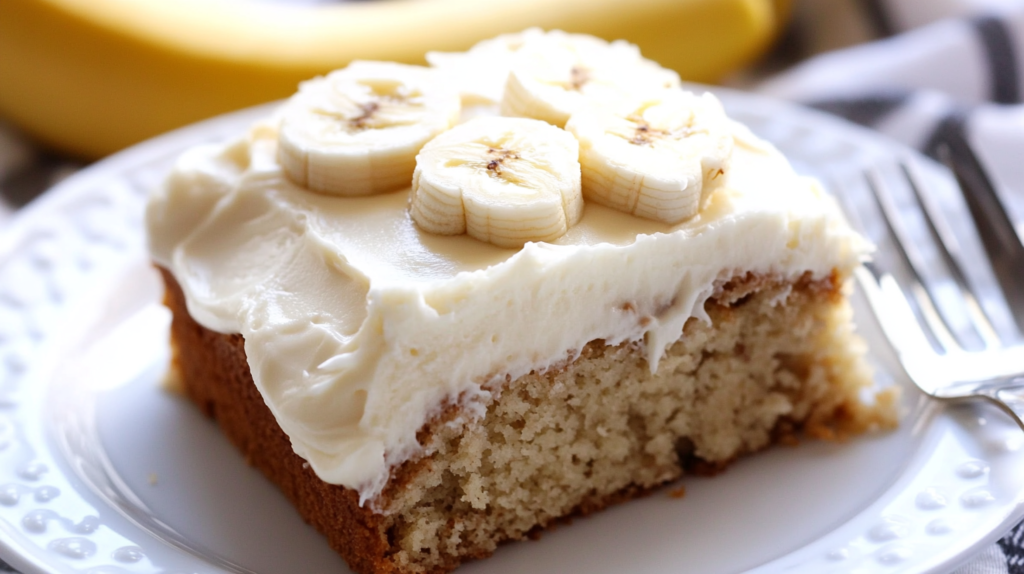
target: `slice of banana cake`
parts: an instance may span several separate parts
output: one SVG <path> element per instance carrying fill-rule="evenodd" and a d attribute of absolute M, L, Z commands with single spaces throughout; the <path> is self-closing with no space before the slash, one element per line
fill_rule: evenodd
<path fill-rule="evenodd" d="M 814 181 L 797 175 L 778 151 L 726 116 L 716 97 L 682 91 L 676 74 L 642 58 L 634 46 L 577 35 L 532 30 L 491 40 L 463 54 L 432 55 L 436 68 L 363 61 L 306 83 L 277 112 L 232 141 L 188 150 L 149 202 L 147 220 L 151 252 L 165 279 L 177 368 L 186 391 L 359 573 L 444 572 L 568 516 L 590 512 L 673 481 L 689 470 L 711 470 L 798 433 L 826 438 L 894 424 L 892 396 L 861 402 L 871 383 L 845 295 L 850 274 L 869 250 Z M 473 61 L 489 64 L 487 75 L 465 77 Z"/>

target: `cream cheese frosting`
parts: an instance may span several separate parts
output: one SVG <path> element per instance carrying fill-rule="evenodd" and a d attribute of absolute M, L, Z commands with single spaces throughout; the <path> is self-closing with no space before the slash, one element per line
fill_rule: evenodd
<path fill-rule="evenodd" d="M 151 196 L 146 217 L 154 261 L 172 272 L 186 295 L 189 312 L 201 325 L 221 333 L 242 333 L 253 380 L 297 453 L 306 460 L 321 479 L 358 490 L 361 504 L 374 500 L 385 486 L 391 467 L 423 453 L 415 433 L 447 404 L 459 402 L 468 416 L 481 416 L 480 401 L 501 386 L 497 383 L 572 360 L 588 342 L 600 339 L 611 345 L 634 341 L 644 350 L 652 372 L 690 318 L 709 321 L 703 308 L 718 282 L 750 272 L 793 281 L 807 273 L 820 278 L 837 271 L 847 275 L 866 254 L 869 246 L 846 225 L 835 205 L 813 180 L 797 175 L 777 150 L 734 123 L 735 147 L 727 179 L 697 216 L 675 226 L 639 218 L 588 202 L 580 222 L 557 240 L 507 250 L 464 236 L 437 236 L 419 230 L 408 215 L 408 190 L 368 197 L 346 198 L 314 194 L 288 181 L 277 161 L 277 133 L 267 122 L 235 142 L 195 148 L 181 157 L 165 185 Z"/>

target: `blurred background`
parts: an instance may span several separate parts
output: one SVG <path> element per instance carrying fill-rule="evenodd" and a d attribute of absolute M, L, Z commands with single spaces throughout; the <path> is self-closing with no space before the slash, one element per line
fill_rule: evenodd
<path fill-rule="evenodd" d="M 1020 101 L 1018 57 L 1023 0 L 525 0 L 484 7 L 474 0 L 389 0 L 346 2 L 323 0 L 173 0 L 5 0 L 0 3 L 0 223 L 42 191 L 80 167 L 152 136 L 225 112 L 289 96 L 301 80 L 346 65 L 351 59 L 382 59 L 421 63 L 427 50 L 454 51 L 467 49 L 479 40 L 533 26 L 593 34 L 608 39 L 624 38 L 640 46 L 644 55 L 678 71 L 686 81 L 725 84 L 804 102 L 870 125 L 907 102 L 914 91 L 932 91 L 951 100 L 931 106 L 937 108 Z M 993 92 L 988 70 L 1014 75 Z M 996 67 L 984 52 L 1000 49 L 1000 39 L 1008 51 Z M 996 174 L 1000 182 L 1024 180 L 1024 173 Z M 902 128 L 896 134 L 906 141 L 913 136 Z M 993 122 L 1005 127 L 1007 119 L 1001 116 Z M 915 126 L 912 132 L 928 131 L 929 126 Z"/>

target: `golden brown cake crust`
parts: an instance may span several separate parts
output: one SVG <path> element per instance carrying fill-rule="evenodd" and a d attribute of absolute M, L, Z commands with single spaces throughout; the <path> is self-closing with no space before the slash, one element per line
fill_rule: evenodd
<path fill-rule="evenodd" d="M 201 326 L 189 316 L 181 288 L 169 272 L 161 268 L 166 288 L 165 303 L 173 311 L 172 338 L 175 359 L 185 393 L 209 416 L 217 420 L 226 435 L 240 449 L 248 461 L 281 488 L 303 518 L 326 536 L 330 545 L 343 556 L 353 570 L 362 574 L 385 574 L 411 572 L 448 572 L 465 560 L 489 556 L 497 542 L 537 535 L 538 531 L 571 516 L 587 514 L 646 493 L 666 481 L 676 478 L 684 467 L 698 473 L 713 473 L 722 470 L 732 457 L 708 462 L 680 450 L 658 478 L 641 485 L 627 484 L 608 493 L 585 495 L 560 515 L 545 518 L 532 529 L 496 535 L 490 543 L 462 546 L 455 552 L 441 552 L 422 564 L 410 561 L 408 548 L 401 547 L 404 526 L 398 518 L 360 506 L 357 491 L 323 482 L 293 450 L 289 439 L 282 431 L 254 385 L 246 359 L 242 335 L 217 333 Z M 788 442 L 800 429 L 825 437 L 851 423 L 853 433 L 865 429 L 857 427 L 878 422 L 847 411 L 854 407 L 841 401 L 796 420 L 785 415 L 767 424 L 771 437 L 745 451 L 757 450 L 773 442 Z M 717 321 L 728 322 L 730 315 L 768 282 L 763 278 L 749 274 L 724 283 L 709 304 Z M 431 480 L 432 455 L 394 467 L 378 509 L 403 500 L 403 492 L 416 488 L 413 483 Z M 813 282 L 807 277 L 787 287 L 820 301 L 842 301 L 840 278 L 834 276 Z M 454 405 L 440 412 L 418 435 L 421 445 L 446 443 L 451 421 L 459 415 L 459 408 Z M 591 359 L 622 350 L 595 340 L 582 351 L 580 359 Z M 550 369 L 542 376 L 552 381 L 560 369 Z M 465 515 L 452 517 L 444 528 L 453 529 L 453 520 L 465 519 Z M 578 359 L 564 368 L 580 363 Z"/>
<path fill-rule="evenodd" d="M 245 355 L 242 336 L 217 333 L 198 324 L 188 314 L 182 289 L 168 271 L 161 269 L 166 287 L 165 302 L 174 314 L 171 329 L 177 363 L 186 394 L 209 416 L 215 419 L 231 442 L 242 451 L 249 463 L 260 470 L 283 491 L 305 520 L 327 536 L 329 544 L 343 556 L 353 570 L 362 573 L 389 574 L 396 571 L 386 557 L 389 547 L 380 516 L 358 505 L 358 492 L 323 482 L 293 450 L 289 439 L 280 428 L 253 383 Z"/>

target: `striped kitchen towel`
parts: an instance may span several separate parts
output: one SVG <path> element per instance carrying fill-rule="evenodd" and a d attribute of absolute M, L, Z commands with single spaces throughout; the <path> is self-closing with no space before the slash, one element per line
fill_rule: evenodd
<path fill-rule="evenodd" d="M 926 153 L 934 153 L 936 143 L 946 131 L 965 131 L 1000 187 L 1004 201 L 1018 225 L 1018 234 L 1024 234 L 1024 123 L 1024 0 L 807 0 L 797 5 L 792 42 L 809 52 L 829 47 L 829 42 L 851 42 L 875 36 L 879 39 L 817 54 L 765 80 L 756 89 L 762 93 L 807 104 L 873 128 Z"/>

